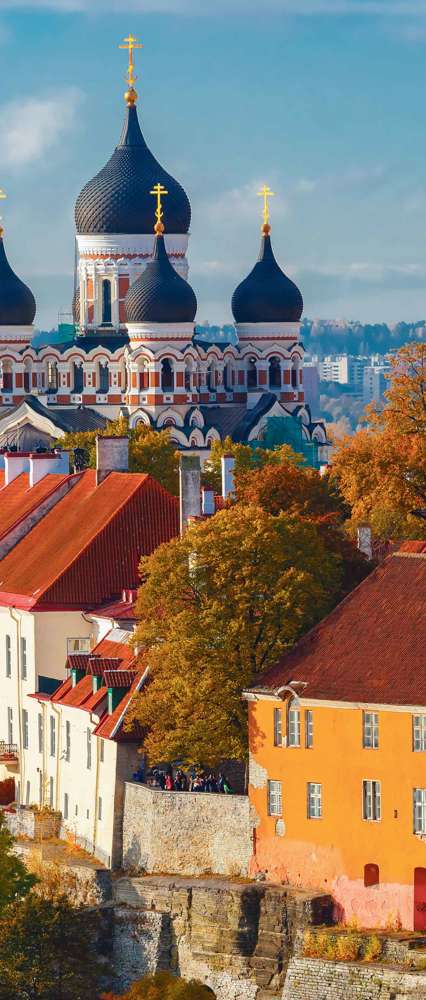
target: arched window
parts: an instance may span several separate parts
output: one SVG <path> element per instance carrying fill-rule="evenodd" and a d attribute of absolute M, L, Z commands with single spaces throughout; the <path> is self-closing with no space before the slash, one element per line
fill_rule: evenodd
<path fill-rule="evenodd" d="M 147 367 L 144 362 L 139 369 L 139 390 L 142 391 L 149 389 L 149 372 Z"/>
<path fill-rule="evenodd" d="M 83 369 L 81 363 L 80 365 L 75 362 L 73 364 L 73 387 L 72 391 L 76 394 L 81 394 L 83 391 Z"/>
<path fill-rule="evenodd" d="M 378 885 L 380 880 L 379 877 L 379 866 L 374 863 L 369 863 L 364 866 L 364 886 L 367 887 Z"/>
<path fill-rule="evenodd" d="M 185 390 L 188 392 L 192 392 L 193 384 L 193 377 L 192 366 L 191 362 L 187 362 L 185 366 Z"/>
<path fill-rule="evenodd" d="M 231 392 L 233 385 L 233 372 L 231 363 L 227 362 L 224 369 L 224 387 L 227 392 Z"/>
<path fill-rule="evenodd" d="M 211 364 L 208 369 L 207 374 L 207 386 L 210 392 L 214 393 L 216 390 L 216 375 L 215 368 L 214 364 Z"/>
<path fill-rule="evenodd" d="M 24 389 L 26 393 L 31 393 L 31 384 L 32 366 L 30 361 L 26 361 L 24 367 Z"/>
<path fill-rule="evenodd" d="M 48 394 L 54 394 L 57 392 L 58 384 L 58 375 L 57 362 L 54 360 L 49 360 L 47 367 L 47 390 Z"/>
<path fill-rule="evenodd" d="M 100 363 L 99 368 L 98 391 L 100 394 L 104 394 L 108 393 L 109 387 L 109 368 L 107 363 L 105 364 Z"/>
<path fill-rule="evenodd" d="M 257 376 L 256 359 L 252 357 L 248 359 L 247 370 L 247 388 L 250 389 L 257 388 Z"/>
<path fill-rule="evenodd" d="M 163 392 L 173 392 L 174 386 L 174 375 L 172 362 L 166 357 L 161 363 L 161 388 Z"/>
<path fill-rule="evenodd" d="M 102 283 L 102 324 L 111 325 L 112 318 L 111 299 L 111 283 L 108 279 L 104 279 Z"/>
<path fill-rule="evenodd" d="M 291 384 L 293 388 L 298 388 L 299 382 L 298 374 L 299 370 L 299 361 L 293 361 L 291 372 Z"/>
<path fill-rule="evenodd" d="M 2 362 L 2 380 L 1 380 L 3 392 L 13 392 L 13 375 L 12 362 L 7 360 Z"/>
<path fill-rule="evenodd" d="M 281 388 L 282 382 L 281 367 L 281 363 L 279 357 L 271 357 L 269 363 L 269 384 L 270 388 L 275 389 Z"/>

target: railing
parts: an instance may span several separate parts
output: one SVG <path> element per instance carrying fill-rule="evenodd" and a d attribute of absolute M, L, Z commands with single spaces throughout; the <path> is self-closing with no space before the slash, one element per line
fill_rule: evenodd
<path fill-rule="evenodd" d="M 18 761 L 18 747 L 16 744 L 8 743 L 0 740 L 0 762 L 14 761 Z"/>

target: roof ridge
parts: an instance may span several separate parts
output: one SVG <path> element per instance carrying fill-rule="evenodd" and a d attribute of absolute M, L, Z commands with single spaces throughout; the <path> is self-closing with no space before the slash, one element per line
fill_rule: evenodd
<path fill-rule="evenodd" d="M 421 559 L 426 559 L 426 552 L 404 552 L 398 550 L 390 554 L 387 558 L 400 557 L 398 558 Z"/>

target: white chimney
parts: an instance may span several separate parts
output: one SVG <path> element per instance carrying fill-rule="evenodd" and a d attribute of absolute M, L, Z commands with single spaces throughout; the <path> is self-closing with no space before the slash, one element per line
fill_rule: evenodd
<path fill-rule="evenodd" d="M 96 482 L 98 486 L 112 472 L 129 472 L 129 441 L 127 436 L 101 436 L 96 438 Z"/>
<path fill-rule="evenodd" d="M 48 474 L 56 474 L 69 475 L 69 453 L 68 451 L 53 453 L 32 453 L 29 460 L 29 483 L 31 489 Z"/>
<path fill-rule="evenodd" d="M 199 456 L 192 454 L 181 454 L 180 459 L 179 477 L 180 483 L 180 529 L 182 535 L 187 525 L 190 517 L 201 517 L 201 465 Z"/>
<path fill-rule="evenodd" d="M 202 500 L 202 514 L 205 516 L 212 516 L 215 512 L 215 497 L 214 490 L 210 487 L 203 487 L 201 492 Z"/>
<path fill-rule="evenodd" d="M 222 456 L 221 460 L 222 482 L 222 496 L 225 500 L 234 493 L 234 475 L 235 459 L 232 454 L 227 453 Z"/>
<path fill-rule="evenodd" d="M 13 452 L 4 454 L 5 481 L 5 485 L 9 485 L 20 475 L 25 472 L 28 472 L 30 467 L 30 453 L 20 452 Z"/>
<path fill-rule="evenodd" d="M 372 537 L 372 531 L 370 525 L 359 525 L 357 531 L 357 544 L 359 551 L 365 555 L 368 560 L 372 560 L 373 556 Z"/>

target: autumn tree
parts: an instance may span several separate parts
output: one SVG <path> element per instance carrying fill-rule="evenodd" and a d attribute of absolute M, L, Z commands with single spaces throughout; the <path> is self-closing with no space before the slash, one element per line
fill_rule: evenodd
<path fill-rule="evenodd" d="M 97 995 L 105 968 L 96 951 L 98 928 L 97 917 L 90 911 L 76 910 L 65 896 L 52 900 L 32 892 L 23 899 L 9 904 L 0 914 L 0 1000 L 80 1000 L 92 1000 Z"/>
<path fill-rule="evenodd" d="M 121 436 L 125 435 L 129 437 L 129 468 L 130 472 L 148 473 L 152 476 L 174 495 L 178 495 L 179 483 L 179 456 L 174 445 L 170 439 L 169 430 L 157 431 L 139 421 L 135 428 L 130 428 L 127 419 L 121 418 L 108 424 L 104 430 L 67 433 L 58 443 L 63 450 L 70 450 L 81 449 L 87 453 L 87 465 L 94 469 L 96 465 L 96 438 L 100 436 Z"/>
<path fill-rule="evenodd" d="M 16 900 L 22 899 L 31 889 L 35 885 L 37 878 L 27 870 L 24 864 L 14 851 L 14 840 L 8 830 L 3 812 L 0 809 L 0 914 L 2 913 L 6 905 Z"/>
<path fill-rule="evenodd" d="M 215 995 L 210 988 L 196 981 L 188 982 L 173 976 L 166 972 L 162 972 L 147 976 L 141 980 L 132 984 L 127 991 L 119 996 L 111 993 L 103 994 L 100 1000 L 214 1000 Z"/>
<path fill-rule="evenodd" d="M 313 524 L 282 512 L 276 517 L 255 506 L 236 505 L 188 529 L 184 536 L 162 546 L 140 564 L 143 583 L 138 597 L 136 641 L 143 662 L 150 665 L 150 680 L 134 703 L 128 724 L 137 719 L 145 731 L 144 744 L 151 760 L 180 759 L 212 765 L 227 757 L 240 758 L 246 753 L 247 739 L 246 709 L 240 693 L 310 626 L 319 620 L 334 605 L 341 582 L 342 563 L 338 555 L 328 552 Z"/>
<path fill-rule="evenodd" d="M 389 381 L 389 386 L 385 393 L 387 404 L 379 418 L 383 426 L 389 428 L 399 436 L 404 435 L 426 436 L 426 343 L 413 342 L 405 345 L 394 355 L 390 357 L 391 370 L 387 377 Z"/>
<path fill-rule="evenodd" d="M 283 459 L 297 466 L 305 463 L 304 456 L 295 453 L 289 445 L 281 445 L 274 449 L 268 449 L 260 447 L 253 448 L 249 445 L 235 442 L 228 436 L 222 441 L 213 441 L 209 457 L 204 466 L 203 473 L 203 480 L 215 489 L 216 493 L 221 493 L 221 460 L 223 455 L 228 454 L 233 455 L 235 462 L 234 472 L 236 477 L 251 471 L 262 470 L 266 464 L 279 464 Z"/>

